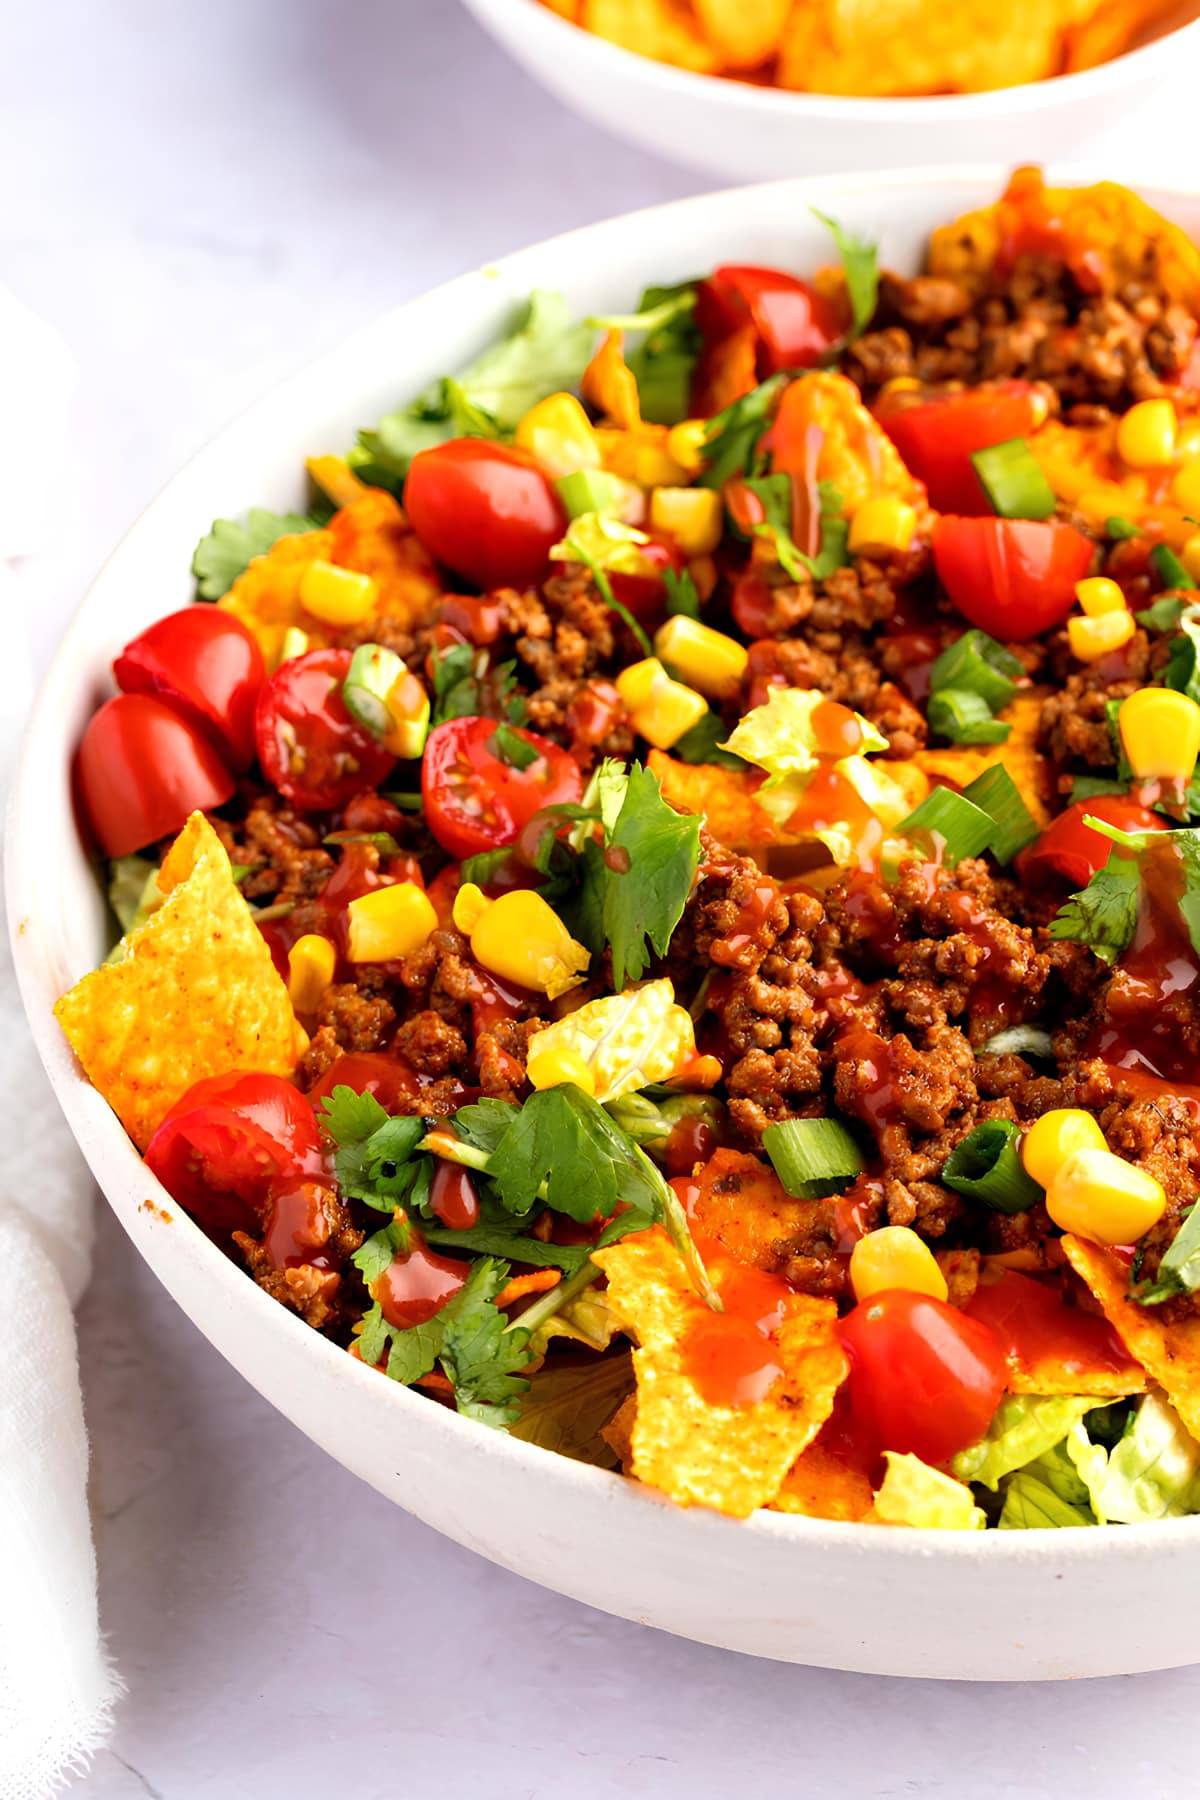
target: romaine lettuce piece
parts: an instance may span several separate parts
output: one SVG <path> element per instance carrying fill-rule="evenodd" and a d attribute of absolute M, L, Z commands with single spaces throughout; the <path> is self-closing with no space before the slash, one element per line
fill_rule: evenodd
<path fill-rule="evenodd" d="M 1164 1396 L 1151 1391 L 1133 1413 L 1123 1438 L 1109 1451 L 1089 1439 L 1081 1426 L 1067 1435 L 1067 1451 L 1089 1493 L 1094 1512 L 1101 1523 L 1139 1523 L 1200 1512 L 1200 1445 L 1192 1438 Z"/>
<path fill-rule="evenodd" d="M 1004 1503 L 998 1522 L 998 1529 L 1036 1529 L 1089 1526 L 1097 1522 L 1086 1508 L 1071 1505 L 1060 1497 L 1050 1485 L 1033 1473 L 1023 1470 L 1013 1475 L 1007 1485 Z"/>
<path fill-rule="evenodd" d="M 992 1489 L 998 1488 L 1001 1479 L 1054 1449 L 1097 1403 L 1087 1396 L 1007 1396 L 997 1409 L 986 1437 L 979 1443 L 957 1454 L 952 1463 L 954 1473 L 960 1480 L 979 1483 Z"/>

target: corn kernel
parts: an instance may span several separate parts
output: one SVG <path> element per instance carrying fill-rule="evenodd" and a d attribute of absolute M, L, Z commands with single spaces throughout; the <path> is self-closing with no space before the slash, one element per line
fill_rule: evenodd
<path fill-rule="evenodd" d="M 1167 1205 L 1163 1188 L 1154 1176 L 1105 1149 L 1079 1149 L 1058 1170 L 1047 1189 L 1046 1208 L 1052 1220 L 1063 1230 L 1105 1245 L 1134 1243 L 1160 1219 Z"/>
<path fill-rule="evenodd" d="M 510 890 L 491 901 L 472 883 L 462 885 L 454 902 L 454 923 L 469 936 L 473 955 L 484 968 L 520 986 L 542 992 L 553 999 L 579 984 L 591 958 L 586 948 L 577 942 L 542 896 L 530 890 Z"/>
<path fill-rule="evenodd" d="M 702 694 L 714 699 L 725 699 L 738 691 L 748 664 L 748 649 L 731 637 L 680 613 L 669 619 L 655 634 L 655 649 L 662 661 L 670 665 L 685 682 Z"/>
<path fill-rule="evenodd" d="M 280 650 L 280 663 L 291 660 L 306 653 L 310 646 L 309 634 L 298 627 L 289 626 L 284 633 Z"/>
<path fill-rule="evenodd" d="M 1123 591 L 1114 580 L 1104 577 L 1090 577 L 1076 582 L 1075 591 L 1077 600 L 1084 614 L 1091 618 L 1127 610 L 1127 604 Z"/>
<path fill-rule="evenodd" d="M 580 401 L 572 394 L 562 392 L 551 395 L 528 410 L 515 427 L 514 442 L 537 460 L 547 472 L 556 477 L 602 466 L 601 448 L 594 429 Z"/>
<path fill-rule="evenodd" d="M 288 951 L 289 976 L 288 991 L 294 1010 L 299 1013 L 314 1013 L 333 977 L 336 964 L 336 949 L 330 940 L 320 934 L 304 934 Z"/>
<path fill-rule="evenodd" d="M 1191 461 L 1183 466 L 1175 475 L 1172 481 L 1171 492 L 1172 498 L 1185 513 L 1194 514 L 1200 510 L 1200 461 Z"/>
<path fill-rule="evenodd" d="M 421 949 L 437 926 L 437 914 L 425 891 L 414 882 L 402 882 L 373 890 L 349 902 L 348 958 L 353 962 L 383 962 L 405 957 Z"/>
<path fill-rule="evenodd" d="M 710 489 L 682 487 L 659 487 L 652 492 L 650 500 L 650 520 L 652 528 L 673 537 L 685 556 L 705 555 L 716 549 L 722 537 L 724 508 L 720 494 Z"/>
<path fill-rule="evenodd" d="M 1195 533 L 1186 540 L 1180 551 L 1180 557 L 1189 575 L 1195 580 L 1200 579 L 1200 533 Z"/>
<path fill-rule="evenodd" d="M 667 450 L 674 460 L 690 474 L 699 473 L 705 465 L 704 446 L 710 428 L 710 421 L 702 419 L 689 419 L 679 423 L 669 429 L 666 441 Z"/>
<path fill-rule="evenodd" d="M 1093 1115 L 1081 1109 L 1060 1108 L 1047 1111 L 1025 1133 L 1021 1143 L 1021 1161 L 1027 1173 L 1045 1189 L 1060 1167 L 1080 1149 L 1106 1149 L 1106 1143 L 1100 1127 Z"/>
<path fill-rule="evenodd" d="M 1126 610 L 1104 614 L 1098 617 L 1079 616 L 1068 619 L 1067 628 L 1070 648 L 1074 656 L 1081 662 L 1097 661 L 1129 641 L 1135 633 L 1135 625 L 1132 615 Z"/>
<path fill-rule="evenodd" d="M 527 1078 L 536 1091 L 568 1083 L 577 1086 L 590 1096 L 595 1094 L 595 1082 L 592 1070 L 582 1054 L 568 1045 L 556 1049 L 552 1048 L 530 1057 L 526 1070 Z"/>
<path fill-rule="evenodd" d="M 880 548 L 903 552 L 910 548 L 916 529 L 916 513 L 914 508 L 893 496 L 878 496 L 864 502 L 854 514 L 849 527 L 848 548 L 853 553 L 869 548 Z"/>
<path fill-rule="evenodd" d="M 629 666 L 618 675 L 615 684 L 626 710 L 632 713 L 648 704 L 655 685 L 660 679 L 670 679 L 658 658 L 648 658 Z"/>
<path fill-rule="evenodd" d="M 1144 400 L 1134 405 L 1118 422 L 1116 445 L 1119 456 L 1128 466 L 1139 469 L 1167 466 L 1174 460 L 1176 451 L 1177 417 L 1173 403 L 1167 398 Z"/>
<path fill-rule="evenodd" d="M 349 626 L 365 621 L 374 610 L 378 596 L 377 586 L 372 577 L 316 559 L 306 567 L 299 585 L 299 599 L 305 610 L 325 623 L 337 627 Z"/>
<path fill-rule="evenodd" d="M 945 1302 L 948 1293 L 947 1282 L 931 1250 L 915 1232 L 904 1226 L 887 1226 L 867 1233 L 856 1241 L 851 1252 L 849 1271 L 855 1298 L 860 1301 L 880 1292 L 897 1289 L 926 1294 Z"/>
<path fill-rule="evenodd" d="M 904 392 L 918 391 L 923 386 L 918 378 L 910 376 L 897 376 L 884 383 L 880 391 L 880 397 L 890 396 Z"/>
<path fill-rule="evenodd" d="M 1118 714 L 1118 727 L 1122 744 L 1135 776 L 1141 779 L 1188 780 L 1192 775 L 1200 749 L 1200 705 L 1184 694 L 1171 689 L 1146 687 L 1137 690 L 1121 703 Z"/>

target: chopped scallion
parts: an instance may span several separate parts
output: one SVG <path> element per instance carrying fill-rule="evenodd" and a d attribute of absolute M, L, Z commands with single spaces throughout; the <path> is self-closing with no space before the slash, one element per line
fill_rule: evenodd
<path fill-rule="evenodd" d="M 1025 804 L 1009 772 L 1001 765 L 996 765 L 975 778 L 963 791 L 964 797 L 990 815 L 994 824 L 994 831 L 987 847 L 1000 865 L 1008 864 L 1016 854 L 1039 835 L 1040 827 Z"/>
<path fill-rule="evenodd" d="M 900 834 L 908 838 L 925 837 L 942 841 L 944 863 L 951 867 L 964 858 L 976 856 L 989 846 L 996 825 L 991 815 L 960 794 L 946 787 L 938 787 L 933 789 L 914 811 L 897 828 Z"/>
<path fill-rule="evenodd" d="M 927 707 L 927 720 L 931 732 L 954 743 L 971 744 L 1005 742 L 1010 734 L 1011 724 L 994 718 L 986 700 L 970 690 L 950 687 L 931 694 Z"/>
<path fill-rule="evenodd" d="M 1105 525 L 1105 535 L 1112 541 L 1123 541 L 1141 535 L 1143 529 L 1132 521 L 1122 516 L 1115 515 L 1107 518 Z"/>
<path fill-rule="evenodd" d="M 1017 681 L 1024 673 L 1021 662 L 998 641 L 982 630 L 972 629 L 962 634 L 940 654 L 930 669 L 930 691 L 934 694 L 946 689 L 970 691 L 983 699 L 991 712 L 998 711 L 1012 699 Z"/>
<path fill-rule="evenodd" d="M 972 453 L 971 461 L 981 484 L 997 515 L 1006 518 L 1040 520 L 1050 517 L 1055 512 L 1056 498 L 1047 478 L 1025 439 L 1016 438 Z"/>
<path fill-rule="evenodd" d="M 763 1145 L 786 1192 L 794 1198 L 818 1198 L 842 1192 L 864 1168 L 864 1158 L 856 1140 L 844 1125 L 832 1118 L 806 1118 L 788 1120 L 769 1126 L 763 1134 Z"/>
<path fill-rule="evenodd" d="M 982 1122 L 957 1146 L 943 1166 L 940 1178 L 944 1185 L 995 1210 L 1011 1214 L 1027 1210 L 1042 1198 L 1044 1190 L 1023 1170 L 1018 1151 L 1020 1128 L 1012 1121 L 998 1119 Z"/>
<path fill-rule="evenodd" d="M 539 760 L 540 752 L 508 724 L 500 722 L 487 743 L 487 748 L 497 759 L 518 770 L 525 770 Z"/>
<path fill-rule="evenodd" d="M 1187 590 L 1194 589 L 1196 585 L 1185 566 L 1176 554 L 1166 544 L 1159 544 L 1151 551 L 1150 560 L 1165 587 L 1174 590 Z"/>
<path fill-rule="evenodd" d="M 1127 794 L 1129 783 L 1110 778 L 1077 775 L 1072 780 L 1071 799 L 1072 803 L 1107 795 L 1122 795 Z"/>

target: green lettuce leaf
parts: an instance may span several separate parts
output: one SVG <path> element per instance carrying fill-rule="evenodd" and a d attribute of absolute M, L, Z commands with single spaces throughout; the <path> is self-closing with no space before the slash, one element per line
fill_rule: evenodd
<path fill-rule="evenodd" d="M 959 1479 L 997 1489 L 1002 1478 L 1038 1459 L 1061 1443 L 1072 1426 L 1080 1422 L 1095 1403 L 1093 1398 L 1066 1396 L 1021 1396 L 1007 1396 L 997 1409 L 986 1437 L 979 1443 L 959 1453 L 952 1461 L 952 1470 Z"/>
<path fill-rule="evenodd" d="M 1200 1512 L 1200 1445 L 1192 1438 L 1167 1400 L 1155 1391 L 1146 1396 L 1131 1417 L 1124 1436 L 1110 1451 L 1090 1441 L 1081 1426 L 1067 1437 L 1067 1451 L 1090 1495 L 1092 1507 L 1100 1523 L 1138 1523 Z"/>
<path fill-rule="evenodd" d="M 635 1384 L 630 1356 L 623 1355 L 600 1359 L 582 1367 L 575 1365 L 544 1370 L 532 1377 L 529 1391 L 519 1400 L 520 1413 L 510 1426 L 510 1434 L 561 1454 L 605 1468 L 616 1468 L 618 1459 L 599 1435 Z"/>
<path fill-rule="evenodd" d="M 1022 1471 L 1012 1476 L 1007 1486 L 1004 1503 L 998 1522 L 998 1529 L 1039 1529 L 1090 1526 L 1097 1522 L 1087 1510 L 1063 1500 L 1049 1484 L 1030 1471 Z"/>
<path fill-rule="evenodd" d="M 200 599 L 215 602 L 225 594 L 254 558 L 267 553 L 281 536 L 309 532 L 316 528 L 316 520 L 309 516 L 290 513 L 278 515 L 266 509 L 250 508 L 243 524 L 227 519 L 215 520 L 206 536 L 200 540 L 193 554 L 192 569 Z"/>
<path fill-rule="evenodd" d="M 826 696 L 818 689 L 772 687 L 766 703 L 752 709 L 740 721 L 721 748 L 764 769 L 776 781 L 794 774 L 807 774 L 817 767 L 818 759 L 813 720 L 817 708 L 825 703 Z M 877 727 L 857 712 L 854 716 L 862 733 L 861 749 L 864 753 L 885 750 L 889 743 Z"/>

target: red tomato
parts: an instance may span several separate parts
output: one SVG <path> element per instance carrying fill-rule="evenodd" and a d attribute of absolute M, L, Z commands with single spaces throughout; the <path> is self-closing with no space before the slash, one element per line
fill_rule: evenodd
<path fill-rule="evenodd" d="M 128 644 L 113 666 L 117 685 L 125 693 L 154 693 L 209 733 L 232 768 L 241 773 L 254 758 L 254 714 L 257 697 L 264 679 L 263 659 L 256 640 L 240 620 L 214 606 L 195 604 L 160 620 Z"/>
<path fill-rule="evenodd" d="M 1071 525 L 1059 520 L 1039 521 L 943 516 L 936 523 L 933 536 L 934 561 L 939 579 L 953 603 L 969 622 L 1006 642 L 1038 635 L 1062 623 L 1075 604 L 1075 584 L 1090 572 L 1093 544 Z"/>
<path fill-rule="evenodd" d="M 782 370 L 812 367 L 845 334 L 845 325 L 838 308 L 796 277 L 767 267 L 724 265 L 698 286 L 696 319 L 706 340 L 727 337 L 751 320 L 758 335 L 758 371 L 760 379 Z"/>
<path fill-rule="evenodd" d="M 933 1297 L 905 1290 L 889 1290 L 864 1300 L 839 1324 L 839 1331 L 852 1363 L 847 1386 L 855 1417 L 882 1449 L 915 1454 L 931 1464 L 940 1464 L 984 1435 L 1005 1387 L 1006 1369 L 1003 1348 L 992 1329 Z"/>
<path fill-rule="evenodd" d="M 127 855 L 178 831 L 192 811 L 216 808 L 232 798 L 237 782 L 206 734 L 159 699 L 145 694 L 122 694 L 104 704 L 88 724 L 77 755 L 76 774 L 81 803 L 102 851 L 111 858 Z"/>
<path fill-rule="evenodd" d="M 515 734 L 538 752 L 538 759 L 522 770 L 505 762 L 488 748 L 497 728 L 493 719 L 476 717 L 451 720 L 433 729 L 427 741 L 422 766 L 422 793 L 427 825 L 443 849 L 460 859 L 512 843 L 533 813 L 545 806 L 579 801 L 583 789 L 579 767 L 567 752 L 545 738 L 520 728 Z"/>
<path fill-rule="evenodd" d="M 532 460 L 510 447 L 479 439 L 459 438 L 418 453 L 412 461 L 404 488 L 404 505 L 417 536 L 436 559 L 457 574 L 485 589 L 506 585 L 522 586 L 539 582 L 546 574 L 550 550 L 564 535 L 567 516 L 547 477 Z"/>
<path fill-rule="evenodd" d="M 1011 380 L 935 397 L 917 404 L 903 405 L 900 396 L 882 401 L 876 410 L 878 419 L 912 473 L 925 483 L 932 506 L 941 513 L 990 516 L 993 511 L 971 463 L 971 453 L 1030 433 L 1045 412 L 1041 397 L 1028 381 Z"/>
<path fill-rule="evenodd" d="M 283 1077 L 261 1073 L 232 1073 L 199 1081 L 171 1108 L 146 1147 L 145 1162 L 165 1187 L 209 1232 L 224 1234 L 236 1229 L 258 1232 L 273 1184 L 303 1178 L 319 1179 L 326 1173 L 315 1117 L 310 1101 Z"/>
<path fill-rule="evenodd" d="M 1106 862 L 1113 846 L 1110 840 L 1083 823 L 1085 816 L 1092 815 L 1123 830 L 1135 832 L 1165 829 L 1165 822 L 1160 816 L 1125 795 L 1107 795 L 1071 804 L 1051 824 L 1034 843 L 1019 855 L 1016 865 L 1020 874 L 1049 870 L 1064 877 L 1076 889 L 1082 889 Z"/>
<path fill-rule="evenodd" d="M 262 688 L 256 709 L 255 734 L 259 759 L 265 775 L 285 797 L 304 810 L 330 810 L 347 805 L 355 796 L 376 786 L 391 771 L 396 759 L 350 717 L 340 694 L 352 658 L 350 649 L 314 649 L 281 665 Z"/>
<path fill-rule="evenodd" d="M 650 628 L 662 618 L 665 604 L 665 585 L 663 574 L 636 574 L 614 570 L 609 577 L 614 598 L 628 610 L 640 624 Z M 659 571 L 673 570 L 677 574 L 683 571 L 683 557 L 675 545 L 664 540 L 653 539 L 638 549 L 642 559 Z"/>
<path fill-rule="evenodd" d="M 348 1086 L 356 1093 L 373 1095 L 388 1114 L 408 1116 L 422 1110 L 420 1103 L 430 1078 L 422 1077 L 403 1057 L 375 1052 L 347 1052 L 338 1057 L 309 1091 L 308 1098 L 319 1118 L 323 1116 L 322 1102 L 337 1086 Z M 460 1084 L 462 1104 L 471 1097 L 471 1090 Z"/>

